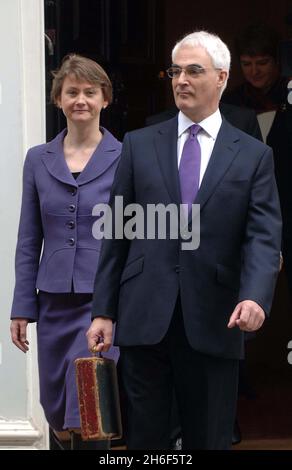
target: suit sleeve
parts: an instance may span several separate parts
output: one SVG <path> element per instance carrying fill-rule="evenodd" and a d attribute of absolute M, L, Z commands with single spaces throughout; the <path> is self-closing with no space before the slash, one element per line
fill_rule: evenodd
<path fill-rule="evenodd" d="M 120 281 L 123 269 L 127 258 L 130 241 L 123 236 L 121 238 L 115 237 L 116 229 L 115 221 L 118 219 L 123 229 L 125 222 L 124 217 L 116 216 L 115 198 L 118 196 L 123 198 L 123 207 L 134 202 L 134 191 L 132 174 L 131 149 L 130 136 L 127 134 L 124 139 L 120 162 L 116 172 L 111 192 L 110 203 L 112 226 L 112 239 L 104 238 L 103 242 L 97 271 L 94 284 L 92 318 L 100 316 L 110 318 L 115 321 L 117 316 Z"/>
<path fill-rule="evenodd" d="M 273 294 L 279 271 L 279 267 L 281 243 L 281 223 L 280 208 L 277 189 L 274 174 L 272 149 L 268 149 L 264 153 L 257 168 L 251 190 L 250 199 L 244 243 L 243 248 L 243 261 L 241 279 L 240 296 L 239 301 L 248 300 L 253 300 L 262 306 L 267 315 L 271 308 L 273 298 Z"/>
<path fill-rule="evenodd" d="M 32 321 L 36 321 L 38 317 L 38 310 L 36 286 L 36 280 L 38 271 L 40 255 L 43 241 L 43 234 L 38 193 L 36 187 L 30 150 L 24 164 L 22 201 L 15 260 L 15 279 L 16 279 L 12 306 L 11 319 L 16 318 L 26 318 Z"/>

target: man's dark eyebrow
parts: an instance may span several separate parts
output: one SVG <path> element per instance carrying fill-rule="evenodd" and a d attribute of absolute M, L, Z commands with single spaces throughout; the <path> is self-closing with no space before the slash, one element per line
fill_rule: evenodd
<path fill-rule="evenodd" d="M 185 67 L 189 67 L 192 66 L 200 68 L 205 68 L 201 65 L 196 63 L 192 64 L 189 64 Z M 182 67 L 177 64 L 172 64 L 172 67 Z"/>

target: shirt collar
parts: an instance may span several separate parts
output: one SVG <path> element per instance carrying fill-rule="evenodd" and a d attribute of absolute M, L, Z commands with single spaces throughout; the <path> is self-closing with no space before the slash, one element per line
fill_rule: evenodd
<path fill-rule="evenodd" d="M 217 136 L 222 123 L 222 116 L 218 108 L 214 113 L 209 116 L 201 121 L 202 122 L 195 123 L 190 119 L 186 115 L 180 111 L 178 115 L 178 137 L 180 137 L 191 125 L 195 124 L 199 124 L 205 132 L 215 140 Z"/>

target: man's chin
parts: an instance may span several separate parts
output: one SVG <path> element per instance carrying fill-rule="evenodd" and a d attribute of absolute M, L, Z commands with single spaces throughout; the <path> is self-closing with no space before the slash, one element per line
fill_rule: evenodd
<path fill-rule="evenodd" d="M 188 104 L 187 99 L 184 99 L 180 98 L 176 100 L 175 101 L 176 105 L 178 109 L 182 110 L 182 108 L 188 107 Z"/>
<path fill-rule="evenodd" d="M 186 113 L 190 110 L 190 106 L 189 106 L 185 103 L 178 102 L 180 103 L 176 103 L 177 108 L 182 112 L 185 114 Z"/>

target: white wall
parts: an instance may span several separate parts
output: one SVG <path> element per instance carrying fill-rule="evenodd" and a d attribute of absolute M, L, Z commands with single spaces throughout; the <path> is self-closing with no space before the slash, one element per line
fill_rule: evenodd
<path fill-rule="evenodd" d="M 9 330 L 9 319 L 14 281 L 14 258 L 21 194 L 22 165 L 27 148 L 45 141 L 45 78 L 44 55 L 44 13 L 42 0 L 0 0 L 0 157 L 0 173 L 1 177 L 0 198 L 0 334 L 0 448 L 44 448 L 47 442 L 46 424 L 38 400 L 38 379 L 36 355 L 35 326 L 31 328 L 30 334 L 31 352 L 25 355 L 10 343 Z"/>

